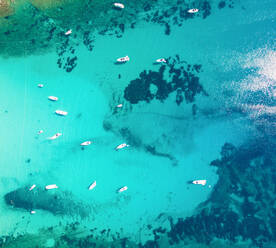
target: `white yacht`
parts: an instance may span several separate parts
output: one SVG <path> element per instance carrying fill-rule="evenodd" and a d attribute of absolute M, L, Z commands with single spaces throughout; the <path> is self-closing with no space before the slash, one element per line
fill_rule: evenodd
<path fill-rule="evenodd" d="M 167 61 L 163 58 L 159 58 L 161 59 L 157 59 L 156 62 L 159 63 L 166 63 Z"/>
<path fill-rule="evenodd" d="M 126 62 L 130 60 L 129 56 L 125 56 L 125 57 L 118 58 L 117 61 L 118 63 L 122 63 Z"/>
<path fill-rule="evenodd" d="M 45 186 L 45 189 L 48 190 L 52 189 L 56 189 L 59 187 L 55 184 L 53 184 Z"/>
<path fill-rule="evenodd" d="M 119 9 L 124 9 L 125 8 L 124 4 L 120 3 L 116 3 L 112 4 L 115 5 L 113 6 Z"/>
<path fill-rule="evenodd" d="M 72 31 L 70 28 L 66 33 L 65 31 L 65 35 L 69 35 L 73 32 Z"/>
<path fill-rule="evenodd" d="M 93 142 L 89 141 L 84 141 L 86 142 L 83 142 L 79 145 L 83 146 L 87 146 L 91 144 Z"/>
<path fill-rule="evenodd" d="M 36 186 L 34 183 L 29 189 L 29 191 L 32 191 Z"/>
<path fill-rule="evenodd" d="M 95 188 L 96 186 L 96 181 L 94 181 L 89 187 L 88 189 L 91 190 Z"/>
<path fill-rule="evenodd" d="M 125 186 L 121 188 L 117 191 L 120 193 L 127 190 L 128 188 L 129 187 Z"/>
<path fill-rule="evenodd" d="M 115 150 L 119 150 L 126 147 L 129 147 L 129 145 L 125 143 L 123 143 L 119 145 L 115 148 Z"/>
<path fill-rule="evenodd" d="M 51 137 L 48 138 L 49 140 L 53 140 L 58 138 L 58 137 L 62 135 L 61 133 L 57 133 Z"/>
<path fill-rule="evenodd" d="M 191 13 L 196 13 L 200 10 L 199 9 L 193 8 L 194 9 L 190 9 L 186 12 Z"/>
<path fill-rule="evenodd" d="M 68 112 L 60 110 L 56 110 L 55 113 L 58 115 L 64 116 L 68 115 Z"/>
<path fill-rule="evenodd" d="M 204 186 L 205 185 L 206 185 L 207 180 L 195 180 L 191 182 L 194 184 L 199 184 Z"/>
<path fill-rule="evenodd" d="M 48 99 L 52 101 L 57 101 L 58 99 L 58 97 L 53 96 L 49 96 Z"/>

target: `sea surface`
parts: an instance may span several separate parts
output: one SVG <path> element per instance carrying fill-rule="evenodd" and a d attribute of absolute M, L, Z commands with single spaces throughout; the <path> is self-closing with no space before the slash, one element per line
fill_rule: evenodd
<path fill-rule="evenodd" d="M 114 8 L 113 1 L 31 0 L 11 1 L 5 0 L 0 3 L 0 214 L 0 247 L 40 248 L 111 247 L 157 248 L 254 247 L 276 248 L 276 45 L 276 2 L 272 0 L 199 0 L 195 1 L 179 0 L 122 1 L 124 9 Z M 126 56 L 130 58 L 126 63 L 116 63 L 117 59 Z M 56 115 L 55 110 L 67 111 L 67 116 Z M 192 8 L 198 8 L 198 13 L 187 13 Z M 89 146 L 80 146 L 84 141 L 92 141 Z M 44 187 L 54 184 L 58 187 L 48 190 Z M 48 100 L 49 95 L 57 97 L 57 101 Z M 48 139 L 58 133 L 63 134 L 55 139 Z M 88 190 L 93 181 L 97 186 Z M 118 149 L 119 144 L 127 144 L 122 149 Z M 155 62 L 162 57 L 166 62 Z"/>

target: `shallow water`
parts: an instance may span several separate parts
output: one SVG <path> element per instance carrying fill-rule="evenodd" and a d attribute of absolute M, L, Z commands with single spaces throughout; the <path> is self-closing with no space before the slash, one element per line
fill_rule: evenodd
<path fill-rule="evenodd" d="M 0 77 L 0 170 L 1 220 L 1 237 L 2 247 L 240 247 L 272 247 L 276 239 L 275 192 L 275 101 L 276 95 L 275 4 L 272 0 L 259 1 L 142 1 L 136 2 L 124 1 L 125 10 L 112 9 L 112 1 L 63 1 L 58 3 L 39 0 L 14 2 L 12 14 L 5 10 L 0 22 L 1 40 Z M 116 59 L 127 55 L 131 58 L 127 63 L 118 65 Z M 68 116 L 59 116 L 54 113 L 57 109 L 68 111 Z M 199 8 L 198 14 L 187 14 L 187 10 L 193 7 Z M 44 186 L 57 183 L 58 188 L 46 191 Z M 206 185 L 190 184 L 194 180 L 206 180 Z M 123 142 L 130 145 L 120 150 L 114 149 Z M 91 146 L 81 147 L 81 142 L 92 140 Z M 49 101 L 47 96 L 58 96 L 58 102 Z M 159 58 L 166 58 L 165 64 L 153 63 Z M 87 189 L 95 180 L 98 184 L 92 191 Z M 55 133 L 63 133 L 56 140 L 49 140 Z M 117 193 L 122 186 L 129 187 L 125 192 Z M 27 190 L 33 184 L 38 186 L 31 191 Z M 63 34 L 70 29 L 73 33 L 67 36 Z"/>

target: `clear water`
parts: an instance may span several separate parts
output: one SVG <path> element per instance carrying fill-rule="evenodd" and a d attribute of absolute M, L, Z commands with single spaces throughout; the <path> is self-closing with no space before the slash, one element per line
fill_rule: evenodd
<path fill-rule="evenodd" d="M 113 10 L 111 1 L 35 1 L 10 3 L 3 13 L 0 22 L 1 37 L 0 80 L 0 147 L 1 241 L 3 247 L 211 247 L 272 247 L 276 239 L 275 192 L 275 109 L 276 87 L 275 16 L 276 5 L 274 1 L 185 1 L 124 1 L 125 10 Z M 131 61 L 121 65 L 115 64 L 116 59 L 128 55 Z M 53 114 L 58 109 L 68 111 L 68 115 L 64 117 Z M 46 191 L 44 186 L 57 183 L 58 189 Z M 193 7 L 199 8 L 199 13 L 187 15 L 187 10 Z M 116 152 L 114 147 L 126 142 L 129 146 Z M 205 185 L 194 185 L 191 180 L 207 180 Z M 91 139 L 92 144 L 82 149 L 80 143 Z M 153 63 L 160 57 L 168 61 L 163 65 Z M 46 139 L 60 132 L 61 137 L 53 141 Z M 232 143 L 237 152 L 225 147 L 224 143 Z M 47 99 L 51 95 L 59 97 L 56 103 Z M 129 189 L 119 194 L 118 189 L 126 185 Z M 95 180 L 98 185 L 92 190 L 87 189 Z M 199 79 L 200 89 L 196 90 L 195 76 Z M 220 166 L 212 166 L 216 159 L 220 159 Z M 38 185 L 32 192 L 27 189 L 34 184 Z M 69 66 L 65 60 L 76 57 Z M 73 33 L 67 36 L 63 34 L 70 28 Z M 177 72 L 183 73 L 171 83 Z M 145 100 L 146 94 L 152 94 L 152 99 Z M 231 223 L 236 215 L 238 224 Z M 166 70 L 161 78 L 160 68 Z M 147 77 L 141 74 L 146 69 Z M 40 82 L 44 88 L 36 87 Z M 198 70 L 194 65 L 202 65 Z"/>

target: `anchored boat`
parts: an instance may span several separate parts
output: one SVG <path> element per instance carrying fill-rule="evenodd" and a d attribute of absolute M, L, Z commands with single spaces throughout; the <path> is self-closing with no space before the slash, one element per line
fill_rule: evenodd
<path fill-rule="evenodd" d="M 57 101 L 58 99 L 58 97 L 53 96 L 49 96 L 48 99 L 52 101 Z"/>
<path fill-rule="evenodd" d="M 195 180 L 191 182 L 194 184 L 199 184 L 204 186 L 205 185 L 206 185 L 207 180 Z"/>
<path fill-rule="evenodd" d="M 117 61 L 117 63 L 124 63 L 130 60 L 129 56 L 127 56 L 119 58 L 115 61 Z"/>
<path fill-rule="evenodd" d="M 166 60 L 163 58 L 159 58 L 161 59 L 157 59 L 156 62 L 159 63 L 166 63 Z"/>
<path fill-rule="evenodd" d="M 72 32 L 71 28 L 70 31 L 69 29 L 66 33 L 65 31 L 65 35 L 70 35 Z"/>
<path fill-rule="evenodd" d="M 113 4 L 115 8 L 122 9 L 126 8 L 125 7 L 124 4 L 120 3 L 115 3 Z"/>
<path fill-rule="evenodd" d="M 94 181 L 89 187 L 88 189 L 91 190 L 95 188 L 96 186 L 96 181 Z"/>
<path fill-rule="evenodd" d="M 118 190 L 118 193 L 120 193 L 127 190 L 129 188 L 126 186 L 123 187 Z"/>
<path fill-rule="evenodd" d="M 87 146 L 91 144 L 93 142 L 89 141 L 84 141 L 86 142 L 83 142 L 79 145 L 83 146 Z"/>
<path fill-rule="evenodd" d="M 130 146 L 129 145 L 125 143 L 123 143 L 119 145 L 115 148 L 115 150 L 119 150 L 123 148 Z"/>
<path fill-rule="evenodd" d="M 193 8 L 194 9 L 190 9 L 186 12 L 191 13 L 196 13 L 200 10 L 199 9 Z"/>
<path fill-rule="evenodd" d="M 29 189 L 29 191 L 33 190 L 36 186 L 34 183 Z"/>
<path fill-rule="evenodd" d="M 48 190 L 52 189 L 56 189 L 59 187 L 55 184 L 53 184 L 45 186 L 45 189 Z"/>
<path fill-rule="evenodd" d="M 63 134 L 59 133 L 57 133 L 51 137 L 47 138 L 51 140 L 52 140 L 56 139 Z"/>
<path fill-rule="evenodd" d="M 58 115 L 64 116 L 68 115 L 68 112 L 60 110 L 56 110 L 55 113 Z"/>

